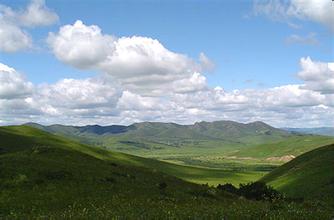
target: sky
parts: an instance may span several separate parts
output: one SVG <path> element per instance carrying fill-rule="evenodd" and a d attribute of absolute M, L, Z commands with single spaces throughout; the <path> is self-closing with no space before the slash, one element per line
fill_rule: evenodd
<path fill-rule="evenodd" d="M 58 123 L 75 125 L 98 124 L 129 124 L 142 121 L 157 121 L 189 124 L 199 121 L 232 120 L 242 122 L 263 121 L 277 127 L 309 127 L 334 126 L 334 2 L 327 0 L 249 0 L 201 1 L 197 0 L 167 1 L 123 1 L 7 0 L 0 0 L 0 124 L 19 124 L 31 121 L 44 124 Z"/>

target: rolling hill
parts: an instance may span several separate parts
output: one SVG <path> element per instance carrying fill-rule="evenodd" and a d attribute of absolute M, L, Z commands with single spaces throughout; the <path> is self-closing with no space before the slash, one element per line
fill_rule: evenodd
<path fill-rule="evenodd" d="M 283 192 L 292 197 L 302 197 L 322 200 L 330 204 L 334 207 L 334 156 L 334 144 L 332 144 L 327 146 L 321 147 L 301 155 L 287 163 L 277 168 L 262 178 L 263 181 L 271 185 L 275 188 Z"/>
<path fill-rule="evenodd" d="M 334 138 L 332 137 L 294 133 L 293 134 L 270 126 L 262 122 L 255 122 L 246 124 L 230 121 L 217 121 L 215 122 L 199 122 L 192 125 L 180 125 L 173 123 L 166 123 L 150 122 L 136 123 L 129 126 L 116 125 L 106 126 L 93 125 L 83 126 L 71 126 L 57 125 L 43 126 L 38 124 L 28 123 L 29 126 L 38 128 L 48 132 L 70 138 L 83 143 L 110 150 L 122 152 L 143 157 L 157 159 L 179 164 L 213 168 L 225 168 L 230 165 L 235 166 L 248 167 L 255 164 L 281 164 L 299 155 L 308 151 L 327 144 L 334 143 Z"/>
<path fill-rule="evenodd" d="M 28 126 L 0 127 L 0 218 L 9 219 L 28 219 L 45 218 L 49 219 L 88 218 L 103 218 L 156 219 L 169 218 L 173 219 L 198 218 L 207 218 L 211 219 L 224 218 L 238 219 L 271 218 L 286 218 L 291 215 L 301 218 L 328 218 L 332 213 L 314 206 L 307 207 L 303 204 L 291 203 L 282 204 L 278 207 L 274 204 L 268 202 L 254 201 L 239 198 L 231 194 L 222 192 L 210 187 L 186 182 L 167 174 L 167 171 L 181 170 L 179 166 L 156 161 L 90 147 Z M 193 170 L 185 170 L 189 176 L 199 171 Z"/>
<path fill-rule="evenodd" d="M 239 157 L 246 157 L 257 158 L 262 160 L 271 161 L 279 161 L 280 158 L 288 157 L 288 158 L 292 159 L 304 153 L 320 147 L 326 145 L 334 143 L 334 138 L 325 136 L 311 135 L 298 135 L 289 137 L 282 141 L 275 142 L 262 144 L 255 146 L 247 148 L 242 149 L 234 153 L 233 155 Z M 286 161 L 282 160 L 281 163 Z"/>
<path fill-rule="evenodd" d="M 26 124 L 52 133 L 62 135 L 73 138 L 92 144 L 108 145 L 115 144 L 122 146 L 134 147 L 146 149 L 193 146 L 193 145 L 209 147 L 219 144 L 221 147 L 233 145 L 239 146 L 263 143 L 269 141 L 275 141 L 283 139 L 290 135 L 288 132 L 274 128 L 262 122 L 255 122 L 246 124 L 229 121 L 217 121 L 215 122 L 199 122 L 192 125 L 181 125 L 173 123 L 147 122 L 137 123 L 127 126 L 116 125 L 106 126 L 93 125 L 83 126 L 69 126 L 57 125 L 43 126 L 38 124 L 30 123 Z"/>
<path fill-rule="evenodd" d="M 131 218 L 139 216 L 143 218 L 152 217 L 158 218 L 169 216 L 175 218 L 181 218 L 193 216 L 217 218 L 222 216 L 236 218 L 247 218 L 263 216 L 285 216 L 280 212 L 271 211 L 270 204 L 237 199 L 235 196 L 221 194 L 210 188 L 185 182 L 163 173 L 171 173 L 179 175 L 192 175 L 197 176 L 200 172 L 207 172 L 203 169 L 189 168 L 124 154 L 111 152 L 91 147 L 26 126 L 0 127 L 0 172 L 0 185 L 1 189 L 0 202 L 0 215 L 14 218 L 31 217 L 57 217 L 68 218 L 72 216 L 81 217 L 98 217 L 102 218 L 119 216 Z M 297 216 L 328 216 L 326 213 L 308 210 L 297 204 L 292 204 Z M 219 176 L 216 171 L 212 175 Z"/>

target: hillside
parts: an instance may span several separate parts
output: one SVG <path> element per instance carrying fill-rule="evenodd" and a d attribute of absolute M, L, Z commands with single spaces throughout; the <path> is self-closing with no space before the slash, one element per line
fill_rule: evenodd
<path fill-rule="evenodd" d="M 301 155 L 289 162 L 277 168 L 273 171 L 262 178 L 262 180 L 288 195 L 293 197 L 316 198 L 330 203 L 334 207 L 334 156 L 334 144 L 322 147 L 321 147 Z"/>
<path fill-rule="evenodd" d="M 331 213 L 325 210 L 320 210 L 316 207 L 306 207 L 302 204 L 282 204 L 280 209 L 273 209 L 274 204 L 266 202 L 257 202 L 235 197 L 230 194 L 218 191 L 216 189 L 190 183 L 160 172 L 155 169 L 166 163 L 130 156 L 125 154 L 109 152 L 84 145 L 26 126 L 12 126 L 10 127 L 0 127 L 0 218 L 13 219 L 59 218 L 63 219 L 74 218 L 121 218 L 159 219 L 168 217 L 174 219 L 195 218 L 230 218 L 235 219 L 268 218 L 285 218 L 290 215 L 302 218 L 328 218 Z M 172 164 L 169 168 L 180 169 Z M 288 206 L 289 213 L 283 212 Z"/>
<path fill-rule="evenodd" d="M 127 126 L 116 125 L 108 126 L 91 125 L 85 126 L 70 126 L 56 125 L 44 126 L 32 123 L 26 124 L 56 134 L 58 134 L 77 139 L 84 142 L 92 144 L 97 144 L 106 146 L 114 144 L 121 146 L 149 149 L 175 147 L 199 146 L 210 147 L 218 144 L 223 147 L 233 145 L 246 145 L 263 143 L 269 141 L 274 141 L 281 140 L 290 135 L 288 132 L 274 128 L 262 122 L 255 122 L 246 124 L 229 121 L 218 121 L 214 122 L 201 122 L 190 125 L 181 125 L 173 123 L 147 122 L 137 123 Z"/>
<path fill-rule="evenodd" d="M 293 158 L 298 156 L 304 153 L 312 150 L 322 146 L 334 143 L 334 138 L 325 136 L 309 135 L 299 135 L 289 137 L 282 141 L 275 142 L 262 144 L 242 149 L 232 154 L 237 157 L 248 157 L 255 158 L 266 161 L 270 162 L 271 161 L 279 161 L 279 159 L 283 159 L 285 157 L 289 158 Z M 282 160 L 281 163 L 286 161 Z"/>
<path fill-rule="evenodd" d="M 206 187 L 188 183 L 156 171 L 152 167 L 156 169 L 175 170 L 182 171 L 179 166 L 171 165 L 164 163 L 118 153 L 109 152 L 90 147 L 28 127 L 21 127 L 0 127 L 1 148 L 0 159 L 1 170 L 0 175 L 0 185 L 1 189 L 0 202 L 1 209 L 0 216 L 21 217 L 41 217 L 49 216 L 67 218 L 74 216 L 101 218 L 123 216 L 130 218 L 141 216 L 143 218 L 152 217 L 159 218 L 168 216 L 176 218 L 182 218 L 192 216 L 203 216 L 217 218 L 223 216 L 230 216 L 236 218 L 248 218 L 252 216 L 283 216 L 277 212 L 272 212 L 269 204 L 240 200 L 230 195 L 218 194 Z M 298 205 L 294 205 L 300 215 L 313 216 L 316 214 L 308 211 Z M 196 167 L 191 170 L 184 170 L 187 174 L 196 173 Z M 321 213 L 315 213 L 321 216 L 327 214 Z"/>
<path fill-rule="evenodd" d="M 229 121 L 218 121 L 214 122 L 199 122 L 192 125 L 180 125 L 173 123 L 166 123 L 150 122 L 136 123 L 129 126 L 114 125 L 108 126 L 91 125 L 83 127 L 58 125 L 45 126 L 29 123 L 29 126 L 35 127 L 51 133 L 64 136 L 78 141 L 87 144 L 110 150 L 122 152 L 143 157 L 162 160 L 183 165 L 189 165 L 210 168 L 217 168 L 226 169 L 226 167 L 238 167 L 238 169 L 247 169 L 251 165 L 262 167 L 274 164 L 282 164 L 305 152 L 327 144 L 334 143 L 334 138 L 316 135 L 300 134 L 292 134 L 286 131 L 274 128 L 262 122 L 255 122 L 246 124 Z M 266 173 L 271 170 L 265 169 Z"/>

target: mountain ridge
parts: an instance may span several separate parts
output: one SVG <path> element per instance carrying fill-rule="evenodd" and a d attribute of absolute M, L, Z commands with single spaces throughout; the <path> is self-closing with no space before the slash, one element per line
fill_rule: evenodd
<path fill-rule="evenodd" d="M 30 122 L 23 124 L 28 126 L 35 127 L 43 128 L 43 130 L 53 130 L 57 127 L 68 128 L 74 128 L 79 130 L 82 132 L 88 132 L 100 134 L 108 133 L 115 134 L 137 129 L 151 127 L 161 126 L 164 128 L 184 128 L 188 129 L 197 130 L 204 127 L 207 128 L 210 126 L 220 130 L 224 129 L 235 128 L 244 129 L 248 127 L 252 128 L 256 128 L 273 130 L 280 131 L 286 134 L 290 133 L 282 130 L 260 121 L 256 121 L 247 123 L 242 123 L 234 121 L 226 120 L 219 120 L 221 121 L 205 122 L 207 121 L 196 122 L 192 124 L 186 125 L 168 122 L 149 122 L 151 121 L 135 123 L 128 125 L 119 125 L 115 124 L 109 125 L 104 126 L 96 124 L 80 126 L 64 125 L 60 124 L 44 125 L 37 123 Z M 102 133 L 100 130 L 106 131 Z"/>
<path fill-rule="evenodd" d="M 329 136 L 334 136 L 334 127 L 323 127 L 305 128 L 299 128 L 285 127 L 280 129 L 285 130 L 291 132 L 306 134 L 322 135 Z"/>
<path fill-rule="evenodd" d="M 134 123 L 128 126 L 122 125 L 110 125 L 106 126 L 94 125 L 79 126 L 55 125 L 44 126 L 36 123 L 27 123 L 26 125 L 38 128 L 48 132 L 73 138 L 89 144 L 108 146 L 112 144 L 120 146 L 141 147 L 148 149 L 153 148 L 177 147 L 198 145 L 199 146 L 218 146 L 243 145 L 263 143 L 269 141 L 278 141 L 291 135 L 289 132 L 278 129 L 262 122 L 257 121 L 249 123 L 242 123 L 231 121 L 223 121 L 206 122 L 204 121 L 188 125 L 182 125 L 174 123 L 154 122 L 146 122 Z"/>

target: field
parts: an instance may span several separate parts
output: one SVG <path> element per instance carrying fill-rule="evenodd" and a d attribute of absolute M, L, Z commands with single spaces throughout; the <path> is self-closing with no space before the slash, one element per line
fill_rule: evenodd
<path fill-rule="evenodd" d="M 211 185 L 228 182 L 238 185 L 244 183 L 257 180 L 277 167 L 299 155 L 323 145 L 334 143 L 334 137 L 313 135 L 291 134 L 285 131 L 274 128 L 262 122 L 256 122 L 245 124 L 229 121 L 219 121 L 215 122 L 202 122 L 191 125 L 181 125 L 170 123 L 153 123 L 149 122 L 139 123 L 128 126 L 100 126 L 96 125 L 79 127 L 58 125 L 44 126 L 36 124 L 27 124 L 30 126 L 42 129 L 48 132 L 64 136 L 80 142 L 94 146 L 101 149 L 116 151 L 147 158 L 168 162 L 170 164 L 161 163 L 152 165 L 163 172 L 197 183 L 207 183 Z M 170 163 L 178 165 L 176 170 Z M 151 167 L 150 163 L 147 167 Z"/>
<path fill-rule="evenodd" d="M 183 175 L 185 179 L 199 179 L 209 175 L 229 178 L 228 173 L 213 169 L 193 168 L 113 152 L 91 147 L 29 127 L 17 126 L 0 128 L 1 143 L 0 148 L 0 217 L 13 219 L 46 218 L 116 218 L 120 217 L 142 219 L 153 218 L 157 219 L 166 218 L 176 219 L 187 218 L 215 219 L 220 218 L 236 219 L 285 218 L 293 216 L 297 219 L 328 219 L 333 212 L 326 209 L 320 209 L 312 204 L 289 202 L 280 202 L 274 203 L 263 201 L 251 201 L 207 186 L 190 183 L 167 174 Z"/>

